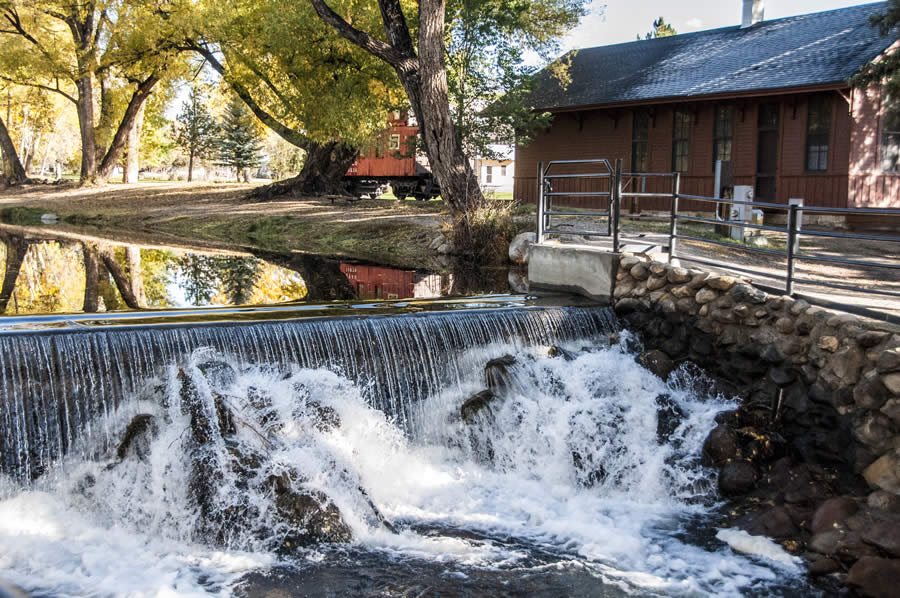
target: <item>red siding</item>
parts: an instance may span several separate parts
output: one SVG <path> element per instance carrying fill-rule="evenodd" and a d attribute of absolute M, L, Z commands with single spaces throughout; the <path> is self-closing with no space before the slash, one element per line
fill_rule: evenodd
<path fill-rule="evenodd" d="M 755 185 L 757 162 L 757 130 L 759 103 L 776 101 L 780 106 L 777 185 L 777 203 L 786 203 L 789 198 L 802 197 L 808 205 L 847 207 L 850 185 L 852 139 L 860 136 L 857 124 L 851 116 L 844 92 L 827 92 L 833 101 L 828 171 L 808 172 L 805 167 L 808 94 L 727 100 L 735 114 L 732 156 L 736 184 Z M 593 158 L 624 159 L 625 170 L 630 170 L 632 111 L 629 107 L 558 114 L 550 128 L 540 133 L 528 145 L 517 147 L 515 197 L 521 201 L 533 203 L 536 198 L 536 174 L 538 161 Z M 680 105 L 694 113 L 688 171 L 682 175 L 681 189 L 686 194 L 712 196 L 714 183 L 713 150 L 714 109 L 717 102 L 705 101 Z M 673 104 L 639 108 L 650 110 L 649 163 L 651 172 L 666 172 L 671 170 Z M 642 200 L 640 208 L 652 210 L 668 209 L 668 200 Z M 601 202 L 574 198 L 568 205 L 599 206 Z M 708 204 L 685 203 L 685 209 L 700 209 Z M 583 183 L 581 189 L 595 188 L 597 184 Z M 659 181 L 658 185 L 667 186 L 669 182 Z"/>
<path fill-rule="evenodd" d="M 900 207 L 900 174 L 882 172 L 880 166 L 881 138 L 883 114 L 883 99 L 881 90 L 874 86 L 864 90 L 854 90 L 852 97 L 852 117 L 850 137 L 849 182 L 849 203 L 851 207 Z"/>

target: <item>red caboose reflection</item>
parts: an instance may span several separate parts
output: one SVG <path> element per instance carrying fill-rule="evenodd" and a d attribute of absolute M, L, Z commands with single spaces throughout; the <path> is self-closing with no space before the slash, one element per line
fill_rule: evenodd
<path fill-rule="evenodd" d="M 372 143 L 361 151 L 359 156 L 349 168 L 345 177 L 345 186 L 350 193 L 357 196 L 378 194 L 384 191 L 390 186 L 395 196 L 403 200 L 411 196 L 418 200 L 427 200 L 439 196 L 440 190 L 426 163 L 420 163 L 416 156 L 416 137 L 418 133 L 418 127 L 410 125 L 407 114 L 395 112 L 388 128 Z"/>

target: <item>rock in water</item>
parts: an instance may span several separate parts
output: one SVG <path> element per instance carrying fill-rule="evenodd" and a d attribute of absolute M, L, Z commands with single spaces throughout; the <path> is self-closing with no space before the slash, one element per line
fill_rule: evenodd
<path fill-rule="evenodd" d="M 460 415 L 464 422 L 468 424 L 473 424 L 480 411 L 487 409 L 488 414 L 490 411 L 490 403 L 496 398 L 494 394 L 491 390 L 483 390 L 466 400 L 460 408 Z"/>
<path fill-rule="evenodd" d="M 711 431 L 704 444 L 702 449 L 704 460 L 716 466 L 720 466 L 737 457 L 739 451 L 739 447 L 737 433 L 729 426 L 725 424 L 720 424 Z"/>
<path fill-rule="evenodd" d="M 892 598 L 897 596 L 897 584 L 900 577 L 900 559 L 890 559 L 867 556 L 859 559 L 850 570 L 846 580 L 846 584 L 857 588 L 861 595 L 873 598 Z"/>
<path fill-rule="evenodd" d="M 528 260 L 528 254 L 530 247 L 536 242 L 537 237 L 535 232 L 524 232 L 515 237 L 510 244 L 508 253 L 510 261 L 516 264 L 526 264 Z"/>
<path fill-rule="evenodd" d="M 118 459 L 122 460 L 130 456 L 134 456 L 142 460 L 146 458 L 150 451 L 150 443 L 157 432 L 157 428 L 154 416 L 149 414 L 139 414 L 134 417 L 126 428 L 125 432 L 116 452 Z"/>
<path fill-rule="evenodd" d="M 675 368 L 675 364 L 669 356 L 658 350 L 654 350 L 643 353 L 639 358 L 639 363 L 661 379 L 665 381 L 669 375 Z"/>
<path fill-rule="evenodd" d="M 485 365 L 484 372 L 488 389 L 498 394 L 508 388 L 511 384 L 512 379 L 510 370 L 516 363 L 515 357 L 511 355 L 506 355 L 491 360 Z"/>
<path fill-rule="evenodd" d="M 290 528 L 282 540 L 281 551 L 292 552 L 298 548 L 309 546 L 321 542 L 349 542 L 352 538 L 352 532 L 342 518 L 339 510 L 325 494 L 317 490 L 296 491 L 287 485 L 276 483 L 275 488 L 276 495 L 275 502 L 278 512 Z"/>
<path fill-rule="evenodd" d="M 720 492 L 725 496 L 732 496 L 745 494 L 754 489 L 757 478 L 757 474 L 753 465 L 745 461 L 733 461 L 726 464 L 720 471 L 718 483 Z"/>
<path fill-rule="evenodd" d="M 576 354 L 561 347 L 557 346 L 551 346 L 548 351 L 548 356 L 552 358 L 562 357 L 566 361 L 573 361 L 578 358 Z"/>
<path fill-rule="evenodd" d="M 685 413 L 675 401 L 667 394 L 656 396 L 657 414 L 657 440 L 660 445 L 667 444 L 671 435 L 675 432 L 685 418 Z"/>

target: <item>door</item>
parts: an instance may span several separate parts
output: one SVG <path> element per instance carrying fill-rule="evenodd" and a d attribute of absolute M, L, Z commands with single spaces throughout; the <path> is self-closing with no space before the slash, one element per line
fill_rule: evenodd
<path fill-rule="evenodd" d="M 758 201 L 775 203 L 777 195 L 776 191 L 780 104 L 776 103 L 764 103 L 759 106 L 758 125 L 757 166 L 755 196 Z"/>

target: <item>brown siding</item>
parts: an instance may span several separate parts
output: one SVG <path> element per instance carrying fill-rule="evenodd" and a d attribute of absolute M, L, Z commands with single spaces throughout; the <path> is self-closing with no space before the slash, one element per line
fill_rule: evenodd
<path fill-rule="evenodd" d="M 828 170 L 821 173 L 805 171 L 805 162 L 808 94 L 801 94 L 732 100 L 727 100 L 734 108 L 733 164 L 736 184 L 755 185 L 757 154 L 757 128 L 759 105 L 763 101 L 780 103 L 777 193 L 777 203 L 787 203 L 788 198 L 799 197 L 805 199 L 807 204 L 832 207 L 847 207 L 850 182 L 852 139 L 857 139 L 860 133 L 848 109 L 847 100 L 838 92 L 825 92 L 832 96 L 833 106 Z M 517 148 L 515 198 L 534 203 L 536 195 L 536 173 L 538 161 L 592 158 L 623 159 L 626 171 L 631 169 L 631 110 L 625 108 L 558 114 L 551 127 L 537 136 L 528 146 Z M 714 171 L 712 155 L 715 101 L 706 101 L 682 105 L 694 113 L 688 171 L 682 175 L 681 189 L 685 194 L 708 196 L 713 195 Z M 652 112 L 649 139 L 649 163 L 651 172 L 669 172 L 671 168 L 673 104 L 641 107 Z M 668 200 L 645 200 L 640 202 L 641 210 L 668 210 Z M 587 199 L 572 200 L 571 205 L 599 207 L 603 202 Z M 690 210 L 708 208 L 711 204 L 692 202 L 684 207 Z M 651 190 L 663 191 L 669 183 L 659 180 Z M 568 190 L 558 185 L 557 190 Z M 584 190 L 595 188 L 588 185 Z"/>

